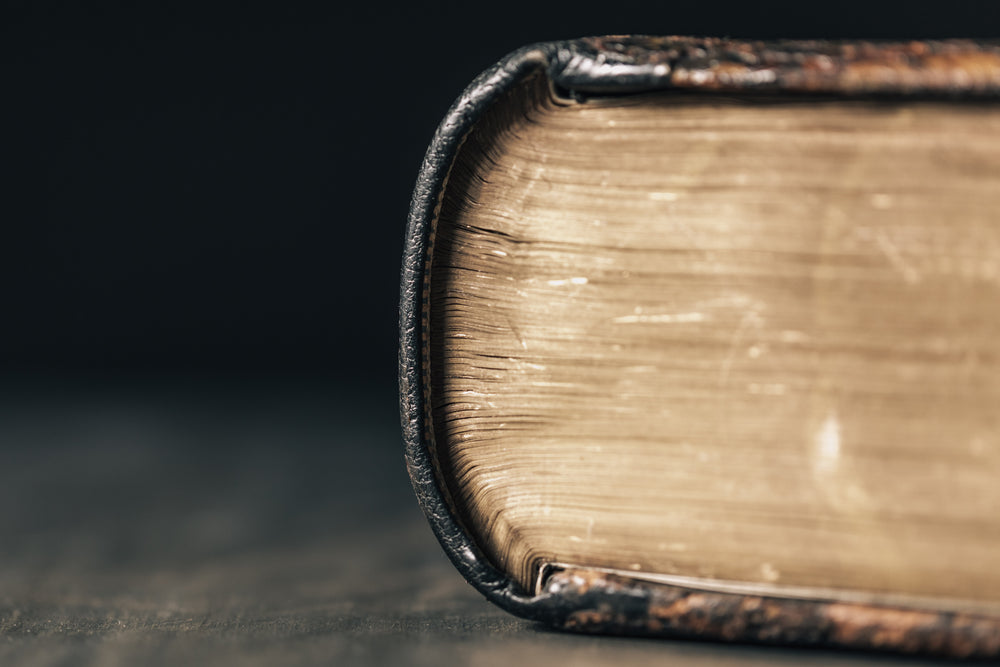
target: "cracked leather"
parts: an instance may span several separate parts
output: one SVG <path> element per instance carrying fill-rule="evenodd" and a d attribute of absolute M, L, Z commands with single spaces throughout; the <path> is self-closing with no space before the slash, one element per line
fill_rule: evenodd
<path fill-rule="evenodd" d="M 673 89 L 723 91 L 735 94 L 772 93 L 889 97 L 907 96 L 988 99 L 1000 98 L 1000 43 L 962 40 L 906 42 L 804 41 L 755 42 L 706 38 L 629 36 L 588 38 L 531 45 L 517 50 L 475 79 L 453 104 L 430 142 L 413 193 L 407 226 L 401 278 L 399 370 L 400 408 L 407 467 L 418 499 L 437 538 L 461 574 L 493 603 L 517 615 L 566 628 L 626 634 L 655 634 L 749 641 L 782 641 L 781 613 L 770 626 L 744 632 L 712 632 L 709 624 L 653 622 L 652 610 L 667 593 L 658 584 L 600 576 L 588 580 L 586 597 L 571 586 L 544 585 L 537 596 L 524 591 L 491 564 L 463 528 L 453 508 L 435 462 L 433 439 L 426 414 L 425 351 L 427 276 L 437 212 L 452 162 L 463 140 L 485 108 L 527 76 L 543 70 L 561 93 L 580 97 Z M 828 632 L 800 632 L 793 643 L 885 649 L 959 655 L 1000 654 L 1000 619 L 977 619 L 977 642 L 959 642 L 953 629 L 940 632 L 941 641 L 932 641 L 925 630 L 898 633 L 899 613 L 916 613 L 888 607 L 855 605 L 867 614 L 864 632 L 849 632 L 850 616 L 828 617 Z M 789 613 L 820 615 L 830 602 L 772 599 Z M 713 594 L 713 609 L 720 610 L 746 599 L 742 594 Z M 939 631 L 951 616 L 933 612 Z M 600 610 L 600 616 L 583 612 Z"/>

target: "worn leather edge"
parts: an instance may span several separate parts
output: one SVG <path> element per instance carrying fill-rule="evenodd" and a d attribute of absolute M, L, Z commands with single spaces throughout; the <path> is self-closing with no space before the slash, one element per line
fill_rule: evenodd
<path fill-rule="evenodd" d="M 951 40 L 898 42 L 787 40 L 766 42 L 711 38 L 631 36 L 589 37 L 560 45 L 550 74 L 562 87 L 586 94 L 630 90 L 636 91 L 667 88 L 743 92 L 758 91 L 765 92 L 826 93 L 845 95 L 898 95 L 994 97 L 1000 94 L 1000 41 Z"/>
<path fill-rule="evenodd" d="M 525 76 L 547 66 L 551 57 L 551 44 L 519 49 L 476 78 L 452 106 L 434 135 L 424 159 L 412 197 L 404 247 L 400 297 L 400 337 L 399 360 L 400 408 L 408 471 L 420 504 L 439 542 L 462 575 L 490 600 L 513 613 L 530 617 L 536 602 L 520 592 L 511 580 L 492 566 L 462 527 L 454 512 L 434 459 L 430 419 L 426 409 L 429 389 L 425 381 L 426 281 L 437 214 L 452 162 L 464 138 L 484 109 Z"/>
<path fill-rule="evenodd" d="M 569 629 L 634 634 L 657 634 L 724 639 L 785 642 L 779 623 L 742 633 L 716 632 L 702 622 L 666 623 L 664 632 L 654 632 L 649 611 L 661 595 L 655 585 L 631 580 L 632 586 L 605 578 L 589 582 L 586 595 L 550 580 L 538 596 L 525 592 L 489 562 L 458 520 L 435 461 L 425 379 L 426 287 L 437 215 L 453 159 L 477 118 L 501 95 L 531 73 L 544 69 L 555 87 L 569 95 L 584 96 L 676 89 L 697 89 L 743 93 L 783 91 L 795 94 L 828 94 L 878 96 L 916 95 L 973 98 L 1000 97 L 1000 46 L 991 42 L 954 41 L 891 43 L 807 41 L 751 42 L 705 38 L 641 37 L 596 37 L 531 45 L 514 52 L 475 79 L 452 106 L 429 144 L 412 197 L 406 232 L 401 278 L 399 367 L 400 411 L 408 471 L 420 504 L 438 540 L 460 573 L 492 602 L 514 614 Z M 861 638 L 864 633 L 809 634 L 804 627 L 793 643 L 908 650 L 915 645 L 893 631 L 897 609 L 857 604 L 858 618 L 874 619 L 866 631 L 890 638 L 877 641 Z M 944 641 L 940 652 L 928 636 L 920 651 L 952 655 L 1000 654 L 996 639 L 1000 626 L 994 619 L 988 629 L 994 639 L 976 644 L 971 653 Z M 772 599 L 777 608 L 812 610 L 813 617 L 830 602 Z M 747 598 L 743 595 L 714 593 L 712 608 L 728 608 Z M 580 613 L 587 609 L 600 609 L 605 621 Z M 645 616 L 627 610 L 646 609 Z M 841 618 L 845 629 L 854 621 Z M 947 614 L 931 612 L 943 621 Z"/>
<path fill-rule="evenodd" d="M 989 658 L 1000 654 L 1000 621 L 994 617 L 972 613 L 927 611 L 838 601 L 793 599 L 759 595 L 725 593 L 642 581 L 610 573 L 581 569 L 555 571 L 545 580 L 544 594 L 560 598 L 570 613 L 550 620 L 563 629 L 580 632 L 690 638 L 805 646 L 834 647 L 965 658 Z"/>

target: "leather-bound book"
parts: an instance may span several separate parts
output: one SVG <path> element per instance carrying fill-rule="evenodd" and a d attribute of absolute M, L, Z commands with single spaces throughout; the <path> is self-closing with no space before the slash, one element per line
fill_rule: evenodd
<path fill-rule="evenodd" d="M 1000 655 L 1000 45 L 962 40 L 895 43 L 808 41 L 755 42 L 677 37 L 602 37 L 534 45 L 518 50 L 476 79 L 451 108 L 431 143 L 413 195 L 402 275 L 400 385 L 407 461 L 416 493 L 441 543 L 461 573 L 490 600 L 515 614 L 570 630 L 972 656 Z"/>

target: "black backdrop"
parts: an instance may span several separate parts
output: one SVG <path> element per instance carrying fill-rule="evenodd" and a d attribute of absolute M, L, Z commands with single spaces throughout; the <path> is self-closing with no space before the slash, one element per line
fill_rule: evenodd
<path fill-rule="evenodd" d="M 870 2 L 812 3 L 562 3 L 553 6 L 463 2 L 393 5 L 353 3 L 317 9 L 241 4 L 187 13 L 143 2 L 136 7 L 54 7 L 32 2 L 8 5 L 2 21 L 4 122 L 3 161 L 10 169 L 2 188 L 0 369 L 9 377 L 150 375 L 304 376 L 349 386 L 367 382 L 389 389 L 395 381 L 397 270 L 409 193 L 427 141 L 448 105 L 472 77 L 506 52 L 530 41 L 604 33 L 701 34 L 747 37 L 986 37 L 1000 33 L 1000 3 L 989 1 L 886 6 Z"/>

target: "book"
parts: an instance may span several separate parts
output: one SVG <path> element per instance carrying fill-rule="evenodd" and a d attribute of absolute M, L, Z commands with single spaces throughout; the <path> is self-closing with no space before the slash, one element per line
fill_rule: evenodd
<path fill-rule="evenodd" d="M 975 656 L 1000 655 L 1000 231 L 1000 44 L 958 40 L 898 43 L 807 41 L 751 42 L 703 37 L 591 37 L 522 47 L 477 78 L 453 105 L 430 144 L 412 199 L 401 282 L 400 395 L 407 464 L 419 500 L 446 552 L 462 574 L 490 600 L 517 615 L 569 630 Z"/>

